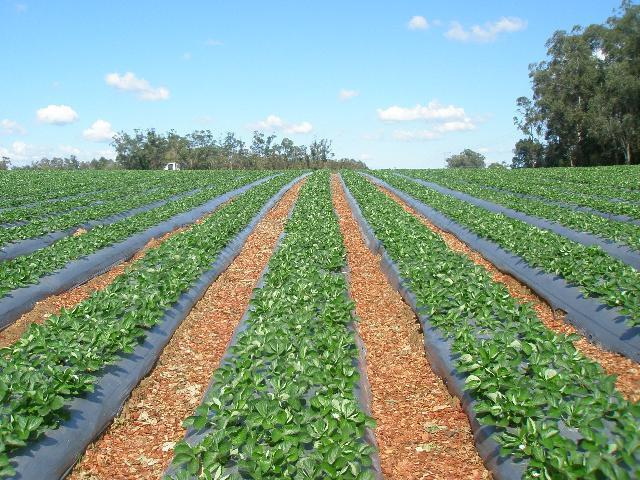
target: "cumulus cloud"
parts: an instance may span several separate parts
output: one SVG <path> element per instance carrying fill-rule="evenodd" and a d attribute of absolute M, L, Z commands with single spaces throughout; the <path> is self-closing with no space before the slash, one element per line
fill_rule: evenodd
<path fill-rule="evenodd" d="M 359 91 L 355 90 L 342 89 L 339 93 L 339 97 L 341 101 L 346 101 L 351 99 L 359 95 Z"/>
<path fill-rule="evenodd" d="M 447 121 L 439 123 L 428 129 L 414 130 L 397 130 L 393 132 L 393 138 L 402 141 L 425 141 L 438 139 L 447 133 L 473 130 L 477 127 L 470 118 L 465 117 L 464 119 L 460 120 Z"/>
<path fill-rule="evenodd" d="M 86 161 L 103 156 L 112 159 L 116 156 L 115 151 L 111 148 L 106 148 L 83 150 L 71 145 L 35 145 L 17 141 L 7 147 L 0 145 L 0 156 L 8 156 L 14 166 L 23 166 L 39 160 L 45 157 L 51 158 L 56 157 L 66 157 L 70 155 L 76 155 L 80 161 Z"/>
<path fill-rule="evenodd" d="M 60 125 L 68 124 L 77 121 L 78 115 L 70 106 L 64 105 L 49 105 L 36 111 L 38 121 L 49 124 Z"/>
<path fill-rule="evenodd" d="M 464 42 L 470 41 L 484 43 L 495 41 L 498 35 L 502 33 L 510 33 L 522 30 L 526 28 L 527 22 L 517 17 L 502 17 L 498 20 L 493 22 L 487 22 L 483 25 L 473 25 L 470 29 L 466 29 L 458 22 L 452 22 L 449 29 L 444 35 L 449 39 Z"/>
<path fill-rule="evenodd" d="M 409 21 L 406 27 L 410 30 L 425 30 L 429 27 L 429 23 L 428 22 L 424 16 L 413 16 Z"/>
<path fill-rule="evenodd" d="M 111 141 L 116 133 L 112 128 L 111 124 L 107 121 L 101 119 L 97 119 L 88 129 L 83 130 L 83 137 L 88 140 L 96 142 L 104 142 Z"/>
<path fill-rule="evenodd" d="M 22 135 L 26 134 L 26 129 L 19 124 L 15 121 L 7 119 L 0 120 L 0 134 L 9 135 Z"/>
<path fill-rule="evenodd" d="M 118 73 L 110 73 L 105 76 L 105 80 L 107 84 L 117 89 L 136 93 L 141 100 L 153 101 L 164 100 L 168 100 L 170 93 L 166 87 L 153 87 L 147 80 L 137 77 L 133 72 L 126 72 L 123 76 Z"/>
<path fill-rule="evenodd" d="M 311 122 L 304 121 L 300 123 L 289 123 L 275 115 L 269 115 L 265 120 L 261 120 L 254 125 L 254 128 L 261 130 L 280 131 L 289 134 L 305 134 L 310 133 L 313 129 Z"/>
<path fill-rule="evenodd" d="M 377 109 L 378 118 L 385 121 L 394 122 L 420 120 L 437 120 L 460 119 L 464 119 L 466 116 L 464 109 L 453 105 L 443 105 L 434 99 L 425 106 L 417 104 L 413 107 L 402 107 L 394 105 L 385 109 Z"/>

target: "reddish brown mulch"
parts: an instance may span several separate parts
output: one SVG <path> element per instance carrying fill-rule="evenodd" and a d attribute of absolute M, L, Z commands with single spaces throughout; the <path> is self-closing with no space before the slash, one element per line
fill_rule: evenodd
<path fill-rule="evenodd" d="M 451 233 L 444 232 L 409 206 L 393 193 L 377 185 L 378 189 L 397 202 L 408 212 L 414 215 L 426 226 L 439 235 L 452 250 L 463 254 L 470 258 L 474 263 L 483 267 L 491 274 L 493 280 L 506 286 L 512 296 L 522 302 L 531 304 L 540 319 L 546 327 L 560 334 L 577 333 L 581 338 L 574 342 L 575 348 L 588 358 L 600 364 L 606 373 L 617 377 L 616 388 L 624 397 L 631 401 L 640 401 L 640 366 L 632 360 L 619 354 L 610 352 L 589 341 L 583 336 L 571 325 L 563 321 L 564 312 L 560 311 L 555 312 L 546 302 L 525 285 L 513 277 L 500 271 L 477 252 L 471 249 Z"/>
<path fill-rule="evenodd" d="M 375 434 L 379 446 L 382 470 L 385 478 L 401 480 L 420 479 L 486 479 L 489 475 L 476 451 L 468 420 L 457 400 L 451 397 L 442 381 L 431 369 L 424 352 L 424 345 L 418 321 L 411 309 L 390 285 L 380 267 L 380 257 L 374 254 L 366 247 L 340 185 L 335 177 L 332 181 L 333 197 L 347 251 L 347 258 L 350 271 L 350 292 L 355 302 L 359 322 L 357 328 L 366 348 L 367 375 L 371 386 L 371 410 L 377 422 Z"/>
<path fill-rule="evenodd" d="M 302 181 L 289 191 L 256 227 L 238 256 L 224 273 L 215 281 L 181 324 L 163 351 L 155 368 L 134 391 L 120 414 L 100 439 L 89 447 L 70 475 L 70 479 L 143 479 L 160 478 L 172 458 L 174 445 L 184 437 L 183 420 L 192 413 L 199 404 L 210 379 L 226 350 L 233 332 L 249 303 L 251 295 L 261 273 L 271 256 L 277 240 L 284 227 L 289 210 L 296 200 Z"/>

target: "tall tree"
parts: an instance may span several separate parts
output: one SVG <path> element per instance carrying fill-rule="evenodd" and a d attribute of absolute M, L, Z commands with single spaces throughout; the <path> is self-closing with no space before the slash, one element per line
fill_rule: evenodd
<path fill-rule="evenodd" d="M 485 156 L 470 149 L 465 149 L 459 154 L 453 155 L 446 159 L 447 168 L 485 168 Z"/>
<path fill-rule="evenodd" d="M 604 25 L 591 25 L 585 28 L 576 26 L 570 32 L 556 31 L 546 44 L 548 59 L 530 66 L 533 98 L 520 97 L 517 101 L 518 115 L 513 121 L 527 137 L 516 145 L 514 163 L 524 166 L 586 165 L 620 163 L 634 163 L 635 153 L 640 145 L 640 7 L 624 1 L 617 16 L 611 16 Z M 543 152 L 541 165 L 530 160 L 540 158 L 537 141 L 542 144 Z M 532 154 L 531 158 L 525 160 L 524 154 Z"/>

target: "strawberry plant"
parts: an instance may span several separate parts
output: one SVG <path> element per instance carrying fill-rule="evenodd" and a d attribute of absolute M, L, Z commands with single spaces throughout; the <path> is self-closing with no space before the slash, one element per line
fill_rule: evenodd
<path fill-rule="evenodd" d="M 194 208 L 224 193 L 256 180 L 263 174 L 237 175 L 228 177 L 223 176 L 213 185 L 203 189 L 199 192 L 167 203 L 163 205 L 110 224 L 96 226 L 83 235 L 66 237 L 33 253 L 5 261 L 0 272 L 0 298 L 14 289 L 36 283 L 43 276 L 63 267 L 69 262 L 97 251 L 102 248 L 114 244 L 170 218 L 175 215 Z"/>
<path fill-rule="evenodd" d="M 214 375 L 211 388 L 195 415 L 186 420 L 185 425 L 210 432 L 193 446 L 183 441 L 175 447 L 174 465 L 181 468 L 171 476 L 177 479 L 197 478 L 254 479 L 279 478 L 311 479 L 332 478 L 364 480 L 374 478 L 370 468 L 372 447 L 363 440 L 366 425 L 373 424 L 361 410 L 354 392 L 359 376 L 356 365 L 358 353 L 352 331 L 348 328 L 353 322 L 353 305 L 347 295 L 347 281 L 343 272 L 346 255 L 337 219 L 333 209 L 327 171 L 313 174 L 303 187 L 293 213 L 285 228 L 285 237 L 269 263 L 263 286 L 254 293 L 244 328 Z"/>
<path fill-rule="evenodd" d="M 581 169 L 563 168 L 540 169 L 490 170 L 485 171 L 474 169 L 465 171 L 429 170 L 423 172 L 433 181 L 454 178 L 479 185 L 536 197 L 542 200 L 555 201 L 581 206 L 607 213 L 640 218 L 640 192 L 638 188 L 640 184 L 640 169 L 633 167 L 602 167 Z"/>
<path fill-rule="evenodd" d="M 176 235 L 150 251 L 104 289 L 95 292 L 87 299 L 69 310 L 63 309 L 60 314 L 49 317 L 44 324 L 32 324 L 16 343 L 0 350 L 0 471 L 4 476 L 13 474 L 8 455 L 11 451 L 37 438 L 48 429 L 55 428 L 66 415 L 64 408 L 65 400 L 92 390 L 96 377 L 104 367 L 117 361 L 123 354 L 131 352 L 144 337 L 146 330 L 161 321 L 165 311 L 213 264 L 222 248 L 247 225 L 269 198 L 298 174 L 287 172 L 246 192 L 216 211 L 202 223 L 189 230 Z"/>
<path fill-rule="evenodd" d="M 467 182 L 452 176 L 440 176 L 436 179 L 431 179 L 431 174 L 425 170 L 413 170 L 406 172 L 411 177 L 435 182 L 445 187 L 472 195 L 472 196 L 486 200 L 526 214 L 551 220 L 580 232 L 588 232 L 640 250 L 640 225 L 615 221 L 590 213 L 575 211 L 558 205 L 550 204 L 544 201 L 524 198 L 515 194 L 488 188 L 483 185 Z"/>
<path fill-rule="evenodd" d="M 566 479 L 603 478 L 631 479 L 640 476 L 640 405 L 624 400 L 615 389 L 615 378 L 605 374 L 600 365 L 584 357 L 573 345 L 578 336 L 555 334 L 541 323 L 531 306 L 519 303 L 502 284 L 493 282 L 489 273 L 466 257 L 449 249 L 442 239 L 357 173 L 343 173 L 344 180 L 383 247 L 396 264 L 405 284 L 416 296 L 418 309 L 443 336 L 451 340 L 456 370 L 464 375 L 466 388 L 475 401 L 473 408 L 482 424 L 496 427 L 494 438 L 502 446 L 502 454 L 527 460 L 526 478 Z"/>
<path fill-rule="evenodd" d="M 628 324 L 632 326 L 640 325 L 640 272 L 609 255 L 597 246 L 585 246 L 567 239 L 561 235 L 529 225 L 525 222 L 507 217 L 501 214 L 491 212 L 391 173 L 375 173 L 378 177 L 437 210 L 479 236 L 494 242 L 506 250 L 522 257 L 530 265 L 561 276 L 567 281 L 576 285 L 588 296 L 599 297 L 603 303 L 612 307 L 620 307 L 621 311 L 628 315 Z"/>
<path fill-rule="evenodd" d="M 168 184 L 164 185 L 160 188 L 145 192 L 136 192 L 134 187 L 127 195 L 121 196 L 103 204 L 97 204 L 83 209 L 70 211 L 61 215 L 35 219 L 27 224 L 10 227 L 0 230 L 0 246 L 15 241 L 40 236 L 50 232 L 64 230 L 94 220 L 98 220 L 136 208 L 160 201 L 165 201 L 175 194 L 186 194 L 204 183 L 200 180 L 195 182 L 192 177 L 182 177 Z"/>

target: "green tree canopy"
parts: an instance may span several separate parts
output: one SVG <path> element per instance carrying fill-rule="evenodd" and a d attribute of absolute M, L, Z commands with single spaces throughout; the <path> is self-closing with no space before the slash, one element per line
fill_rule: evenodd
<path fill-rule="evenodd" d="M 446 158 L 447 168 L 485 168 L 485 156 L 470 149 L 465 149 L 460 153 Z"/>
<path fill-rule="evenodd" d="M 577 166 L 624 163 L 637 163 L 637 156 L 640 149 L 640 6 L 624 1 L 617 15 L 611 16 L 603 25 L 576 26 L 569 32 L 557 30 L 546 43 L 548 59 L 531 65 L 529 74 L 533 91 L 532 99 L 521 97 L 517 99 L 518 116 L 513 120 L 526 137 L 515 145 L 513 167 L 546 166 Z"/>

